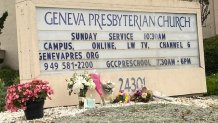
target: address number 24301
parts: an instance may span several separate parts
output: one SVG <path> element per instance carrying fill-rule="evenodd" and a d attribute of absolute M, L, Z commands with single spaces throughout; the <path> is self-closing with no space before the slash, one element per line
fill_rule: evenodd
<path fill-rule="evenodd" d="M 135 92 L 137 90 L 143 88 L 141 87 L 145 87 L 145 78 L 139 77 L 136 78 L 134 77 L 130 78 L 119 78 L 120 83 L 121 81 L 120 87 L 120 91 L 122 91 Z"/>

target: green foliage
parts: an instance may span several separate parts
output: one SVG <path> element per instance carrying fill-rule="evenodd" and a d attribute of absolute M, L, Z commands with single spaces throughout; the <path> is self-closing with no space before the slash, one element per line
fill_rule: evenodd
<path fill-rule="evenodd" d="M 216 73 L 216 74 L 208 76 L 207 79 L 207 95 L 218 95 L 218 73 Z"/>
<path fill-rule="evenodd" d="M 218 34 L 217 36 L 210 38 L 204 40 L 204 45 L 205 61 L 206 73 L 207 75 L 211 75 L 215 73 L 218 73 Z"/>
<path fill-rule="evenodd" d="M 5 86 L 8 86 L 19 83 L 19 72 L 10 68 L 11 67 L 2 67 L 4 68 L 0 69 L 0 78 L 5 84 Z"/>
<path fill-rule="evenodd" d="M 5 109 L 5 101 L 6 91 L 6 87 L 11 85 L 19 83 L 19 72 L 14 70 L 9 67 L 2 67 L 0 70 L 0 111 L 4 111 Z"/>
<path fill-rule="evenodd" d="M 218 34 L 217 36 L 209 38 L 204 40 L 204 47 L 205 59 L 205 63 L 207 78 L 207 94 L 205 95 L 218 95 Z"/>
<path fill-rule="evenodd" d="M 6 87 L 4 86 L 4 82 L 0 81 L 0 112 L 5 110 L 5 101 L 6 91 Z"/>

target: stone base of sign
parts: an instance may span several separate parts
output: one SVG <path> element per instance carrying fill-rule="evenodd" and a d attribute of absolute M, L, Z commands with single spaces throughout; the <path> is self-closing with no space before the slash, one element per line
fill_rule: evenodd
<path fill-rule="evenodd" d="M 137 81 L 139 86 L 142 86 L 141 81 L 145 81 L 145 85 L 148 89 L 153 91 L 157 91 L 164 95 L 168 96 L 183 95 L 196 94 L 205 93 L 206 91 L 206 86 L 204 74 L 204 69 L 200 68 L 195 68 L 197 69 L 184 69 L 180 70 L 176 69 L 152 70 L 146 70 L 138 72 L 138 71 L 113 72 L 100 72 L 101 77 L 103 82 L 104 81 L 108 81 L 109 80 L 115 83 L 115 91 L 112 95 L 116 96 L 121 88 L 123 90 L 127 92 L 129 91 L 131 94 L 131 90 L 134 90 L 134 80 L 136 83 Z M 55 94 L 56 95 L 52 96 L 52 100 L 46 100 L 46 106 L 51 107 L 55 106 L 68 105 L 78 105 L 77 94 L 69 96 L 68 94 L 68 90 L 66 88 L 66 83 L 64 80 L 65 78 L 69 78 L 70 74 L 66 75 L 62 74 L 64 75 L 48 76 L 41 76 L 42 80 L 43 79 L 49 80 L 50 84 L 55 90 Z M 87 96 L 93 95 L 91 96 L 96 99 L 96 103 L 100 103 L 101 102 L 101 98 L 100 97 L 95 90 L 91 90 L 93 91 L 88 91 Z M 130 92 L 128 89 L 127 84 L 129 81 Z M 125 89 L 125 85 L 126 87 L 127 89 Z M 122 88 L 121 86 L 122 83 Z"/>

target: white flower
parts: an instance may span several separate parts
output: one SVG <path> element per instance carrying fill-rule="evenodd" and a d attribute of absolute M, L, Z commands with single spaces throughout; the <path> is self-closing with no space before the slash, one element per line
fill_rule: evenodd
<path fill-rule="evenodd" d="M 86 82 L 83 84 L 89 87 L 90 85 L 90 83 L 88 82 Z"/>
<path fill-rule="evenodd" d="M 69 84 L 72 85 L 75 83 L 73 81 L 69 81 Z"/>
<path fill-rule="evenodd" d="M 146 99 L 145 98 L 147 97 L 147 93 L 142 93 L 141 97 L 142 95 L 142 98 Z"/>
<path fill-rule="evenodd" d="M 92 79 L 89 79 L 88 83 L 89 82 L 90 83 L 94 83 Z"/>
<path fill-rule="evenodd" d="M 86 82 L 86 81 L 82 76 L 78 76 L 77 78 L 77 82 L 79 82 L 85 84 Z"/>
<path fill-rule="evenodd" d="M 91 89 L 95 89 L 96 86 L 94 82 L 91 82 L 89 88 Z"/>
<path fill-rule="evenodd" d="M 84 89 L 84 85 L 80 82 L 76 82 L 73 86 L 73 92 L 75 93 L 79 93 L 80 91 L 80 89 Z"/>
<path fill-rule="evenodd" d="M 74 73 L 72 77 L 69 81 L 67 80 L 65 81 L 68 81 L 68 90 L 69 88 L 72 92 L 77 94 L 80 93 L 80 90 L 86 88 L 84 87 L 88 87 L 88 89 L 95 89 L 96 86 L 91 77 L 88 73 L 78 74 Z"/>

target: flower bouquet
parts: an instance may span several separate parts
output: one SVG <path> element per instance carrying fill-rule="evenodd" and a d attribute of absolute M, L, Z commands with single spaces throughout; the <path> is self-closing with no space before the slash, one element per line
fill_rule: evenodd
<path fill-rule="evenodd" d="M 105 94 L 110 95 L 113 93 L 115 85 L 113 85 L 115 84 L 110 81 L 109 81 L 105 83 L 102 83 L 102 87 L 105 93 Z"/>
<path fill-rule="evenodd" d="M 71 93 L 77 94 L 81 97 L 85 97 L 88 90 L 89 89 L 95 89 L 95 84 L 91 78 L 88 73 L 79 74 L 75 73 L 74 73 L 72 77 L 68 80 L 65 80 L 68 82 L 68 86 L 67 87 L 69 90 L 69 95 L 73 94 Z"/>
<path fill-rule="evenodd" d="M 120 91 L 118 95 L 116 97 L 112 102 L 113 103 L 129 103 L 130 99 L 129 101 L 129 94 L 122 91 Z"/>
<path fill-rule="evenodd" d="M 145 102 L 145 103 L 151 100 L 153 100 L 153 95 L 152 91 L 149 90 L 145 87 L 144 87 L 140 90 L 138 90 L 131 96 L 130 101 L 139 102 Z"/>
<path fill-rule="evenodd" d="M 44 105 L 44 101 L 46 98 L 47 97 L 50 99 L 49 95 L 53 94 L 53 91 L 49 85 L 48 87 L 48 82 L 43 80 L 33 80 L 30 82 L 19 84 L 13 85 L 8 87 L 7 89 L 6 102 L 6 109 L 11 111 L 14 112 L 19 111 L 17 110 L 21 109 L 26 111 L 28 108 L 29 104 L 31 104 L 33 102 L 43 102 Z M 37 118 L 39 118 L 38 116 Z"/>
<path fill-rule="evenodd" d="M 89 88 L 90 89 L 95 89 L 95 84 L 92 79 L 90 75 L 88 73 L 84 72 L 85 73 L 81 74 L 74 73 L 72 77 L 68 80 L 66 80 L 68 83 L 67 87 L 69 91 L 69 95 L 73 94 L 71 93 L 78 94 L 79 100 L 79 108 L 82 108 L 84 106 L 84 102 L 82 101 L 85 96 L 86 98 L 86 94 Z"/>

